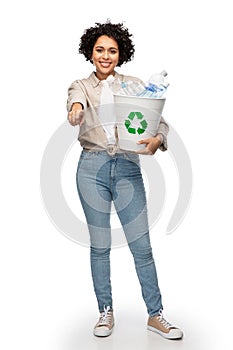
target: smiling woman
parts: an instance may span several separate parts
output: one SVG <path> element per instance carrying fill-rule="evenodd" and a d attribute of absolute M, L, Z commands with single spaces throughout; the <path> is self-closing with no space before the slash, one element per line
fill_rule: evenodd
<path fill-rule="evenodd" d="M 110 222 L 111 206 L 113 202 L 124 232 L 129 248 L 133 256 L 138 277 L 149 317 L 148 322 L 148 329 L 158 333 L 168 339 L 181 339 L 183 335 L 181 330 L 174 327 L 164 319 L 162 312 L 163 307 L 152 250 L 150 243 L 146 196 L 140 164 L 139 155 L 127 152 L 122 149 L 118 141 L 118 130 L 115 122 L 113 98 L 113 92 L 120 88 L 123 83 L 130 81 L 143 83 L 139 78 L 118 74 L 114 69 L 133 59 L 134 47 L 128 29 L 124 28 L 122 23 L 114 24 L 108 22 L 103 24 L 96 23 L 96 26 L 86 30 L 81 38 L 79 50 L 96 68 L 87 79 L 76 80 L 69 88 L 67 105 L 69 122 L 73 125 L 80 124 L 79 140 L 83 149 L 79 161 L 76 176 L 77 189 L 87 222 L 90 238 L 90 248 L 92 277 L 100 314 L 99 320 L 94 328 L 94 335 L 103 337 L 111 335 L 114 326 L 113 307 L 110 272 L 111 231 Z M 146 145 L 141 153 L 149 155 L 154 154 L 159 148 L 164 152 L 167 148 L 167 135 L 169 127 L 162 117 L 156 135 L 139 142 Z"/>

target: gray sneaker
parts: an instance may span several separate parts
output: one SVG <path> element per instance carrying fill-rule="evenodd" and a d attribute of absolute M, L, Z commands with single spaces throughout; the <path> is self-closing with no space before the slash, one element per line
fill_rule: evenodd
<path fill-rule="evenodd" d="M 113 312 L 109 306 L 106 307 L 108 308 L 104 307 L 104 311 L 100 313 L 100 317 L 99 320 L 95 326 L 93 332 L 95 336 L 102 337 L 106 337 L 112 334 L 114 325 L 114 321 Z"/>
<path fill-rule="evenodd" d="M 149 317 L 147 325 L 147 329 L 151 331 L 155 332 L 168 339 L 181 339 L 183 336 L 183 332 L 179 328 L 175 327 L 167 321 L 165 319 L 163 315 L 162 310 L 160 310 L 159 314 L 154 316 L 155 317 Z"/>

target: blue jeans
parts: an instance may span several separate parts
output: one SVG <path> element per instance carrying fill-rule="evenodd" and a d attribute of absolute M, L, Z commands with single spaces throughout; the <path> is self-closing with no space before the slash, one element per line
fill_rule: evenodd
<path fill-rule="evenodd" d="M 161 294 L 159 289 L 156 269 L 154 261 L 150 242 L 147 213 L 146 196 L 140 166 L 139 155 L 131 153 L 117 153 L 114 155 L 109 155 L 106 151 L 93 152 L 82 151 L 79 162 L 76 177 L 77 187 L 80 199 L 86 218 L 90 235 L 90 242 L 91 268 L 94 288 L 100 312 L 104 310 L 104 306 L 109 306 L 113 309 L 112 293 L 110 275 L 111 228 L 110 224 L 111 206 L 113 202 L 125 234 L 127 242 L 134 259 L 136 270 L 141 287 L 143 298 L 147 307 L 148 314 L 152 316 L 156 315 L 162 307 Z"/>

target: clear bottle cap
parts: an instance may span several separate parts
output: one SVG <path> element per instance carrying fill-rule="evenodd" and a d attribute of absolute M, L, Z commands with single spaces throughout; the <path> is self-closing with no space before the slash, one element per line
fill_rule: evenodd
<path fill-rule="evenodd" d="M 163 70 L 160 74 L 165 77 L 169 74 L 167 72 L 166 70 Z"/>

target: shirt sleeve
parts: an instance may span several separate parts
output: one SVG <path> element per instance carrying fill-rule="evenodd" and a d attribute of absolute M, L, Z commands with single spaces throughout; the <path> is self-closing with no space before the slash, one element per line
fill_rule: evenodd
<path fill-rule="evenodd" d="M 77 102 L 82 104 L 84 110 L 87 106 L 87 100 L 84 92 L 78 82 L 79 81 L 74 81 L 71 85 L 68 90 L 67 109 L 68 113 L 71 110 L 73 103 Z"/>
<path fill-rule="evenodd" d="M 168 147 L 167 142 L 167 137 L 169 130 L 169 126 L 168 124 L 162 116 L 160 122 L 158 129 L 157 134 L 162 134 L 163 138 L 163 141 L 160 147 L 159 147 L 161 151 L 166 151 Z"/>

